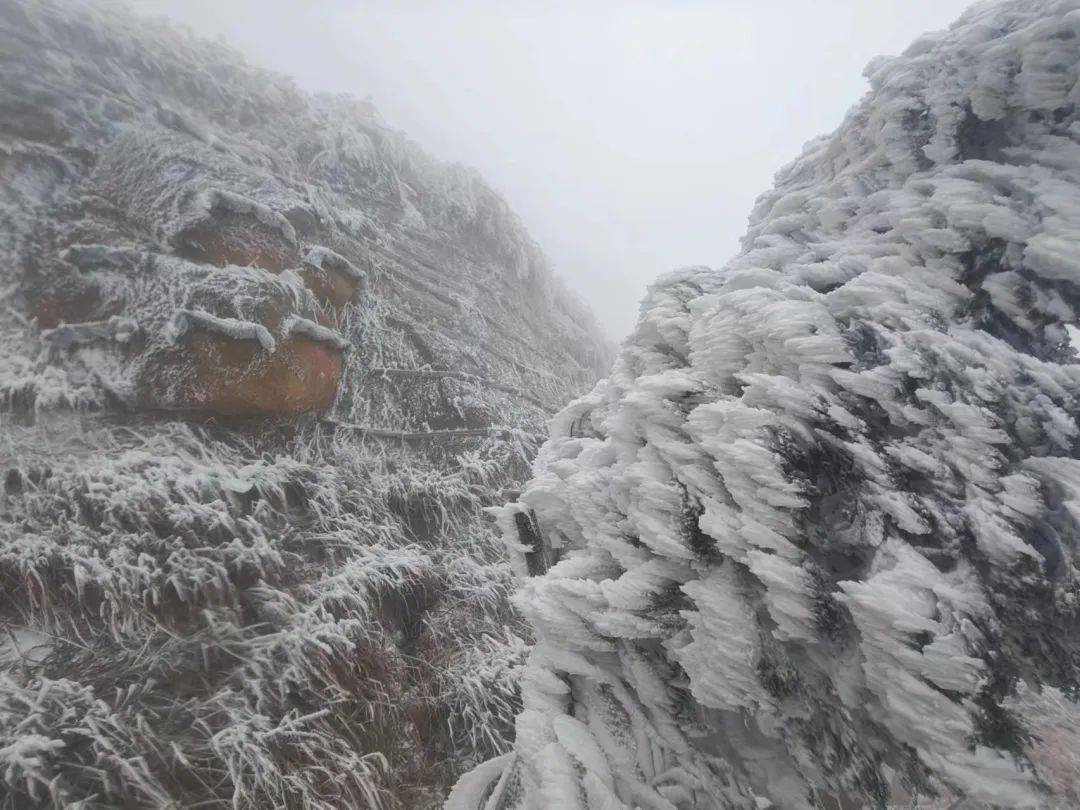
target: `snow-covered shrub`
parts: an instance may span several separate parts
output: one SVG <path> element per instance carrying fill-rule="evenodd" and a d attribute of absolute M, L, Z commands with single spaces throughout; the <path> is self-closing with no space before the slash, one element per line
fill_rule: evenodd
<path fill-rule="evenodd" d="M 1080 585 L 1077 550 L 1080 480 L 1080 359 L 1072 342 L 1080 291 L 1080 8 L 1072 1 L 981 3 L 947 31 L 922 37 L 899 58 L 875 60 L 866 71 L 872 88 L 833 135 L 813 140 L 756 203 L 741 254 L 722 269 L 688 268 L 657 281 L 606 382 L 558 414 L 526 490 L 499 515 L 518 574 L 546 572 L 525 581 L 516 599 L 538 637 L 525 668 L 514 750 L 462 778 L 448 805 L 453 810 L 947 806 L 1073 807 L 1076 793 L 1075 734 L 1069 728 L 1080 686 Z"/>

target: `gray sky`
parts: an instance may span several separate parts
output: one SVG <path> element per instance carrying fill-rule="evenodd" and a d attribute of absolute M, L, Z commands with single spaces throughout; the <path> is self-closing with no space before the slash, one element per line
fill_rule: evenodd
<path fill-rule="evenodd" d="M 645 286 L 661 272 L 686 264 L 720 265 L 736 252 L 754 198 L 770 186 L 774 171 L 795 157 L 806 140 L 835 128 L 867 87 L 860 71 L 874 55 L 900 52 L 921 32 L 946 27 L 969 3 L 965 0 L 398 0 L 131 0 L 138 10 L 166 14 L 211 37 L 220 34 L 252 62 L 293 76 L 304 89 L 371 95 L 384 118 L 438 157 L 473 165 L 507 198 L 568 283 L 593 309 L 610 336 L 621 339 L 632 327 Z"/>

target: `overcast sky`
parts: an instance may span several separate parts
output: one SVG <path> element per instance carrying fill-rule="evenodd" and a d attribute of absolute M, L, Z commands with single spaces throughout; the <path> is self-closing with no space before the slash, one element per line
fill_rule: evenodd
<path fill-rule="evenodd" d="M 293 76 L 302 88 L 372 96 L 383 117 L 435 155 L 475 166 L 509 201 L 565 279 L 593 309 L 610 336 L 621 339 L 632 327 L 645 286 L 662 271 L 689 264 L 721 265 L 736 252 L 754 198 L 768 187 L 776 170 L 795 157 L 806 140 L 835 128 L 867 87 L 861 70 L 874 55 L 898 53 L 922 32 L 946 27 L 969 3 L 965 0 L 412 0 L 132 0 L 138 10 L 167 15 L 206 35 L 221 35 L 252 62 Z"/>

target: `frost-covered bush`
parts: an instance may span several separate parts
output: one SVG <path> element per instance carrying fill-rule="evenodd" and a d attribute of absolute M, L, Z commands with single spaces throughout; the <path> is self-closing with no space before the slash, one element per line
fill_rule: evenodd
<path fill-rule="evenodd" d="M 872 88 L 835 134 L 814 140 L 756 204 L 741 254 L 720 271 L 694 267 L 664 277 L 648 293 L 638 325 L 605 381 L 558 415 L 524 494 L 500 517 L 519 574 L 533 573 L 515 598 L 538 637 L 526 665 L 515 749 L 461 779 L 448 806 L 454 810 L 892 806 L 1074 807 L 1076 801 L 1077 697 L 1080 686 L 1080 589 L 1077 570 L 1080 506 L 1080 361 L 1071 336 L 1080 296 L 1080 11 L 1074 1 L 1043 0 L 978 5 L 947 31 L 922 37 L 899 58 L 875 60 L 866 72 Z"/>

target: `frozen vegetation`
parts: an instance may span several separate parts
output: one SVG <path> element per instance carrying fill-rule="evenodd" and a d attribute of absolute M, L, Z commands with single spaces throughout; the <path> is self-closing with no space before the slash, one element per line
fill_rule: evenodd
<path fill-rule="evenodd" d="M 437 808 L 460 772 L 509 749 L 530 633 L 508 599 L 513 577 L 496 528 L 482 509 L 511 499 L 525 477 L 551 413 L 592 385 L 611 358 L 588 313 L 566 292 L 505 202 L 470 170 L 437 162 L 383 122 L 370 106 L 347 98 L 307 97 L 284 78 L 252 68 L 228 49 L 99 2 L 0 0 L 0 703 L 0 808 Z"/>
<path fill-rule="evenodd" d="M 462 778 L 447 805 L 450 810 L 934 807 L 1080 807 L 1080 592 L 1077 567 L 1080 532 L 1080 365 L 1073 341 L 1080 295 L 1080 3 L 1030 0 L 976 6 L 949 30 L 920 38 L 900 57 L 876 60 L 865 70 L 871 88 L 834 134 L 811 141 L 756 203 L 740 254 L 720 270 L 690 267 L 657 281 L 607 379 L 559 413 L 520 500 L 496 511 L 523 583 L 516 597 L 537 638 L 522 675 L 523 701 L 514 749 Z"/>

